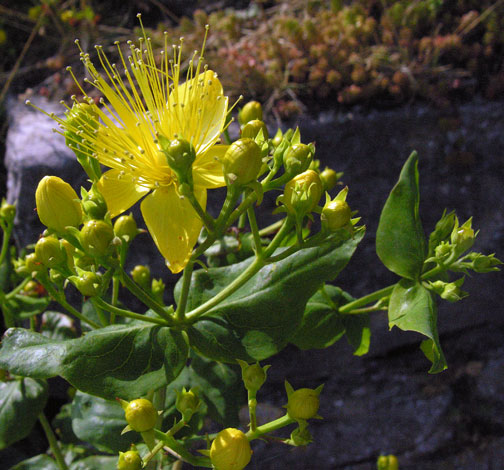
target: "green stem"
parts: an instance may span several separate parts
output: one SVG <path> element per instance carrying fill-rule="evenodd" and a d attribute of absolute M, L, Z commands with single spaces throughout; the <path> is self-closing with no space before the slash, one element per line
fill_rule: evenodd
<path fill-rule="evenodd" d="M 7 299 L 7 300 L 12 298 L 22 290 L 31 279 L 30 277 L 26 277 L 21 283 L 8 293 L 5 295 L 5 299 Z"/>
<path fill-rule="evenodd" d="M 283 224 L 282 226 L 273 239 L 264 251 L 263 255 L 265 259 L 266 258 L 270 257 L 273 253 L 279 246 L 282 241 L 291 229 L 293 224 L 293 220 L 292 216 L 288 216 L 283 220 Z"/>
<path fill-rule="evenodd" d="M 284 219 L 282 219 L 260 230 L 259 231 L 259 235 L 262 237 L 267 236 L 278 231 L 282 225 Z"/>
<path fill-rule="evenodd" d="M 5 294 L 0 289 L 0 304 L 3 316 L 4 324 L 4 325 L 6 329 L 10 328 L 15 327 L 15 321 L 12 313 L 6 302 L 5 303 L 6 298 Z"/>
<path fill-rule="evenodd" d="M 259 438 L 263 435 L 270 433 L 276 430 L 284 427 L 295 422 L 294 418 L 290 418 L 287 413 L 286 415 L 273 421 L 257 427 L 255 431 L 249 430 L 246 434 L 249 441 Z"/>
<path fill-rule="evenodd" d="M 205 457 L 197 457 L 188 452 L 186 448 L 170 435 L 162 432 L 158 430 L 154 430 L 155 436 L 158 439 L 164 442 L 166 447 L 172 450 L 176 454 L 179 459 L 189 463 L 197 467 L 213 468 L 209 458 Z"/>
<path fill-rule="evenodd" d="M 102 327 L 92 320 L 89 319 L 83 315 L 77 310 L 67 302 L 65 296 L 52 287 L 52 285 L 39 277 L 38 278 L 39 282 L 42 284 L 51 297 L 70 313 L 72 315 L 79 319 L 80 321 L 89 325 L 94 329 L 98 329 Z"/>
<path fill-rule="evenodd" d="M 205 226 L 208 231 L 212 231 L 214 227 L 215 222 L 209 214 L 204 210 L 192 191 L 188 191 L 188 194 L 184 194 L 184 197 L 187 197 L 192 206 L 200 218 L 203 222 Z"/>
<path fill-rule="evenodd" d="M 65 462 L 55 435 L 44 413 L 42 411 L 38 416 L 38 417 L 50 446 L 52 452 L 60 469 L 61 470 L 69 470 Z"/>
<path fill-rule="evenodd" d="M 251 230 L 254 240 L 255 247 L 255 251 L 258 256 L 262 256 L 262 249 L 263 249 L 260 236 L 254 209 L 250 206 L 247 210 L 247 213 Z"/>
<path fill-rule="evenodd" d="M 13 228 L 13 224 L 9 223 L 5 228 L 2 226 L 4 229 L 3 236 L 2 245 L 0 253 L 0 266 L 2 265 L 6 257 L 9 245 L 9 243 Z"/>
<path fill-rule="evenodd" d="M 396 284 L 393 284 L 369 294 L 365 296 L 348 303 L 338 308 L 338 312 L 341 314 L 347 314 L 351 311 L 364 306 L 370 303 L 377 301 L 382 298 L 391 295 L 392 291 Z"/>
<path fill-rule="evenodd" d="M 144 315 L 132 312 L 112 305 L 108 303 L 99 297 L 95 297 L 91 300 L 95 303 L 101 308 L 117 315 L 133 319 L 155 324 L 165 326 L 171 326 L 173 325 L 163 319 L 151 317 Z"/>
<path fill-rule="evenodd" d="M 162 441 L 159 441 L 142 460 L 144 467 L 144 469 L 147 465 L 157 454 L 163 447 L 166 444 Z"/>
<path fill-rule="evenodd" d="M 150 308 L 161 317 L 165 319 L 170 325 L 174 325 L 173 319 L 160 304 L 140 287 L 129 277 L 125 271 L 121 269 L 120 272 L 121 280 L 125 287 L 143 303 Z"/>
<path fill-rule="evenodd" d="M 115 272 L 112 279 L 112 288 L 111 305 L 116 306 L 117 306 L 118 302 L 119 292 L 119 287 L 120 281 L 119 277 Z M 114 324 L 115 322 L 115 313 L 113 312 L 109 312 L 111 313 L 110 318 L 110 324 Z"/>
<path fill-rule="evenodd" d="M 190 260 L 184 269 L 182 277 L 182 286 L 180 295 L 175 314 L 178 322 L 183 322 L 185 318 L 185 314 L 187 303 L 191 282 L 194 262 Z"/>
<path fill-rule="evenodd" d="M 101 323 L 104 327 L 109 325 L 109 322 L 104 313 L 101 305 L 98 301 L 100 300 L 99 297 L 91 297 L 90 300 L 99 318 Z"/>
<path fill-rule="evenodd" d="M 250 430 L 251 432 L 255 432 L 257 428 L 257 423 L 256 412 L 257 404 L 256 393 L 252 393 L 251 391 L 248 391 L 248 404 L 250 423 Z"/>
<path fill-rule="evenodd" d="M 233 281 L 212 298 L 186 314 L 186 319 L 194 322 L 199 317 L 207 312 L 216 305 L 236 291 L 239 288 L 243 285 L 260 270 L 265 264 L 264 259 L 256 257 L 254 261 Z"/>

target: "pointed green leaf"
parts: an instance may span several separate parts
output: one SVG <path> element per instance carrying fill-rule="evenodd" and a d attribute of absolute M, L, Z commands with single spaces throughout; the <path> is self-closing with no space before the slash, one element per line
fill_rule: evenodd
<path fill-rule="evenodd" d="M 41 313 L 47 308 L 50 302 L 49 297 L 32 297 L 20 294 L 16 294 L 6 302 L 6 307 L 19 319 L 25 319 Z"/>
<path fill-rule="evenodd" d="M 389 304 L 389 326 L 391 329 L 394 325 L 405 331 L 416 331 L 428 337 L 431 341 L 424 344 L 422 348 L 428 359 L 432 361 L 432 366 L 429 372 L 434 373 L 441 372 L 447 368 L 446 361 L 439 340 L 437 326 L 437 316 L 436 305 L 430 292 L 422 285 L 418 282 L 403 279 L 394 287 Z"/>
<path fill-rule="evenodd" d="M 114 400 L 107 400 L 77 391 L 71 406 L 72 428 L 76 436 L 83 441 L 92 445 L 101 452 L 116 454 L 120 451 L 124 452 L 129 449 L 132 443 L 137 443 L 140 439 L 139 433 L 131 432 L 121 435 L 121 431 L 127 424 L 125 418 L 124 411 L 118 401 Z"/>
<path fill-rule="evenodd" d="M 421 272 L 425 258 L 425 237 L 419 215 L 419 209 L 418 158 L 417 153 L 413 152 L 404 165 L 398 181 L 392 190 L 382 210 L 376 235 L 376 251 L 383 264 L 391 271 L 402 277 L 410 279 L 418 279 Z"/>
<path fill-rule="evenodd" d="M 187 332 L 191 346 L 203 355 L 221 362 L 233 362 L 237 359 L 253 362 L 267 358 L 277 353 L 287 344 L 289 336 L 297 329 L 301 322 L 305 306 L 308 300 L 324 282 L 333 280 L 346 265 L 363 236 L 364 231 L 360 230 L 351 237 L 347 234 L 341 233 L 335 236 L 333 240 L 317 247 L 304 249 L 278 262 L 268 265 L 233 294 L 200 318 Z M 194 273 L 188 303 L 188 309 L 196 307 L 212 297 L 236 278 L 253 261 L 249 260 L 226 267 L 198 271 Z"/>
<path fill-rule="evenodd" d="M 40 381 L 26 378 L 5 382 L 0 382 L 0 449 L 7 447 L 13 443 L 29 435 L 40 414 L 44 408 L 47 400 L 47 383 Z"/>
<path fill-rule="evenodd" d="M 118 397 L 125 399 L 137 398 L 174 380 L 184 366 L 188 352 L 188 347 L 181 333 L 165 327 L 152 326 L 142 322 L 132 322 L 125 325 L 115 325 L 92 331 L 77 339 L 64 341 L 58 340 L 51 340 L 42 335 L 19 328 L 13 328 L 7 331 L 4 337 L 0 351 L 0 366 L 15 374 L 40 378 L 47 378 L 60 375 L 78 389 L 84 392 L 110 399 Z"/>

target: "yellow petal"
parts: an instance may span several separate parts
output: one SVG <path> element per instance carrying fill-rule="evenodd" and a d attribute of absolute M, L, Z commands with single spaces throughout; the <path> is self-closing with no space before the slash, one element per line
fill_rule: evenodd
<path fill-rule="evenodd" d="M 220 160 L 224 155 L 229 146 L 227 145 L 214 145 L 202 155 L 198 156 L 193 166 L 193 177 L 195 185 L 204 187 L 210 189 L 221 187 L 225 185 L 225 181 L 224 179 L 222 165 Z"/>
<path fill-rule="evenodd" d="M 138 186 L 131 175 L 115 169 L 112 169 L 103 174 L 98 183 L 98 189 L 105 199 L 108 209 L 111 213 L 111 217 L 115 217 L 129 208 L 142 197 L 148 193 L 150 189 Z"/>
<path fill-rule="evenodd" d="M 204 152 L 217 141 L 225 124 L 228 102 L 228 98 L 224 96 L 222 86 L 215 72 L 208 70 L 176 87 L 170 95 L 169 101 L 172 105 L 171 112 L 177 115 L 176 119 L 170 118 L 171 129 L 166 134 L 170 135 L 177 134 L 192 142 L 198 154 Z"/>
<path fill-rule="evenodd" d="M 202 227 L 202 222 L 188 200 L 180 197 L 174 185 L 156 189 L 142 201 L 141 210 L 148 229 L 161 254 L 165 257 L 168 268 L 174 273 L 180 272 L 187 264 Z M 204 209 L 206 206 L 206 189 L 195 186 L 194 191 L 197 199 Z"/>

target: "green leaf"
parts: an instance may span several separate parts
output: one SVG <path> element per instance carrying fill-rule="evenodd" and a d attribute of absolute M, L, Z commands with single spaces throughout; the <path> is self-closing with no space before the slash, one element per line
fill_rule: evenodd
<path fill-rule="evenodd" d="M 431 341 L 423 345 L 422 348 L 428 359 L 432 361 L 432 366 L 429 372 L 434 373 L 441 372 L 447 368 L 446 361 L 440 345 L 437 328 L 437 316 L 436 305 L 430 292 L 422 285 L 418 282 L 402 279 L 394 288 L 390 298 L 389 307 L 389 326 L 391 329 L 394 325 L 405 331 L 416 331 L 428 337 Z"/>
<path fill-rule="evenodd" d="M 59 468 L 55 461 L 45 454 L 41 454 L 21 462 L 10 468 L 10 470 L 59 470 Z"/>
<path fill-rule="evenodd" d="M 19 319 L 26 319 L 41 313 L 47 308 L 50 302 L 49 297 L 33 297 L 17 294 L 7 300 L 7 308 Z"/>
<path fill-rule="evenodd" d="M 71 464 L 69 470 L 116 470 L 117 466 L 118 456 L 111 457 L 103 456 L 91 456 L 84 459 L 78 461 Z"/>
<path fill-rule="evenodd" d="M 121 432 L 127 425 L 122 407 L 116 400 L 112 401 L 106 400 L 102 398 L 89 395 L 81 392 L 77 392 L 71 405 L 72 428 L 76 436 L 83 441 L 93 445 L 98 451 L 114 454 L 120 451 L 124 452 L 134 443 L 138 442 L 140 438 L 139 434 L 134 432 L 129 432 L 121 435 Z"/>
<path fill-rule="evenodd" d="M 7 447 L 13 443 L 28 436 L 45 406 L 47 399 L 47 384 L 44 382 L 27 378 L 5 382 L 0 382 L 0 449 Z"/>
<path fill-rule="evenodd" d="M 198 396 L 206 403 L 208 416 L 213 420 L 223 425 L 236 427 L 239 423 L 238 411 L 246 402 L 246 394 L 241 377 L 241 369 L 236 365 L 229 365 L 213 361 L 200 356 L 194 355 L 189 366 L 185 368 L 178 378 L 168 387 L 167 398 L 175 395 L 175 390 L 179 390 L 183 387 L 196 389 Z"/>
<path fill-rule="evenodd" d="M 445 209 L 440 219 L 436 224 L 434 231 L 430 234 L 429 238 L 428 251 L 428 257 L 432 257 L 435 253 L 435 249 L 440 243 L 444 241 L 448 241 L 452 232 L 455 222 L 456 216 L 454 211 L 447 213 Z"/>
<path fill-rule="evenodd" d="M 5 334 L 0 351 L 0 366 L 15 374 L 40 378 L 47 378 L 60 375 L 79 390 L 108 399 L 119 397 L 126 399 L 135 399 L 174 380 L 184 367 L 188 352 L 188 347 L 181 333 L 165 327 L 147 325 L 142 322 L 132 322 L 126 325 L 115 325 L 89 332 L 80 338 L 66 341 L 51 340 L 40 334 L 17 328 L 10 329 Z"/>
<path fill-rule="evenodd" d="M 191 346 L 203 355 L 221 362 L 234 362 L 237 358 L 250 362 L 265 359 L 279 352 L 287 343 L 289 338 L 300 325 L 307 301 L 324 282 L 333 280 L 346 265 L 364 234 L 364 230 L 360 230 L 351 237 L 345 233 L 336 234 L 332 240 L 317 247 L 304 249 L 278 262 L 266 266 L 256 275 L 230 296 L 201 317 L 187 332 Z M 226 267 L 194 272 L 188 302 L 188 309 L 192 309 L 210 299 L 231 282 L 251 264 L 252 259 Z"/>
<path fill-rule="evenodd" d="M 398 181 L 392 190 L 382 210 L 376 235 L 376 251 L 383 264 L 391 271 L 402 277 L 410 279 L 418 279 L 422 269 L 425 257 L 425 237 L 419 215 L 419 211 L 418 158 L 417 153 L 413 152 L 404 165 Z"/>
<path fill-rule="evenodd" d="M 348 342 L 354 350 L 354 355 L 362 355 L 368 352 L 370 341 L 369 315 L 342 315 L 338 314 L 337 308 L 353 300 L 349 294 L 334 286 L 326 285 L 320 290 L 311 297 L 306 306 L 301 325 L 290 340 L 294 344 L 302 350 L 328 348 L 346 334 Z"/>

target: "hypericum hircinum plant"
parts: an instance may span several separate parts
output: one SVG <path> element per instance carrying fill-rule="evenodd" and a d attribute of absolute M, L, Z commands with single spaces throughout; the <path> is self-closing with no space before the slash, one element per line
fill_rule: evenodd
<path fill-rule="evenodd" d="M 117 66 L 97 47 L 98 69 L 84 51 L 81 56 L 92 83 L 104 96 L 98 103 L 85 95 L 68 109 L 65 119 L 52 116 L 90 179 L 79 195 L 64 180 L 50 175 L 40 180 L 35 197 L 39 219 L 47 227 L 32 249 L 17 252 L 8 245 L 14 224 L 15 207 L 4 202 L 0 210 L 0 225 L 4 234 L 0 260 L 2 272 L 0 296 L 6 331 L 0 351 L 0 448 L 25 437 L 39 418 L 52 450 L 25 462 L 23 468 L 74 469 L 180 469 L 183 463 L 220 470 L 242 470 L 253 458 L 254 439 L 268 439 L 296 447 L 312 442 L 308 423 L 323 416 L 323 384 L 295 389 L 286 381 L 285 413 L 273 421 L 259 423 L 256 410 L 269 365 L 260 365 L 290 343 L 302 349 L 326 348 L 345 335 L 358 356 L 367 353 L 370 340 L 369 316 L 375 311 L 388 310 L 389 324 L 425 335 L 421 348 L 431 363 L 430 373 L 440 372 L 447 367 L 437 333 L 436 298 L 457 301 L 467 295 L 461 289 L 464 273 L 497 271 L 499 259 L 470 251 L 476 235 L 469 220 L 461 225 L 454 213 L 444 213 L 427 241 L 418 214 L 419 196 L 416 152 L 409 157 L 383 208 L 376 237 L 378 257 L 400 279 L 394 284 L 357 299 L 333 285 L 366 232 L 351 207 L 351 193 L 347 187 L 337 188 L 341 174 L 331 169 L 320 170 L 313 143 L 302 143 L 299 129 L 270 134 L 262 120 L 262 106 L 256 102 L 246 103 L 238 114 L 242 134 L 233 142 L 226 131 L 231 111 L 217 75 L 203 64 L 203 52 L 192 54 L 183 80 L 182 43 L 156 57 L 145 33 L 138 44 L 130 44 L 130 57 L 120 52 Z M 166 304 L 165 281 L 152 278 L 148 265 L 135 266 L 128 274 L 127 255 L 138 239 L 153 240 L 170 271 L 182 273 L 173 291 L 174 304 Z M 56 418 L 56 427 L 72 426 L 73 434 L 56 436 L 43 412 L 47 397 L 47 378 L 62 376 L 75 392 Z M 277 191 L 277 222 L 260 228 L 256 215 L 266 192 Z M 227 192 L 217 217 L 206 211 L 206 191 L 225 185 Z M 147 231 L 138 228 L 134 217 L 126 212 L 139 200 Z M 379 456 L 378 469 L 398 469 L 396 456 Z M 240 426 L 237 410 L 244 405 L 248 410 L 248 425 Z M 61 310 L 48 310 L 50 301 L 56 301 Z M 131 296 L 145 306 L 134 310 Z M 218 424 L 210 431 L 207 418 Z M 81 293 L 82 302 L 75 303 L 75 293 Z"/>

